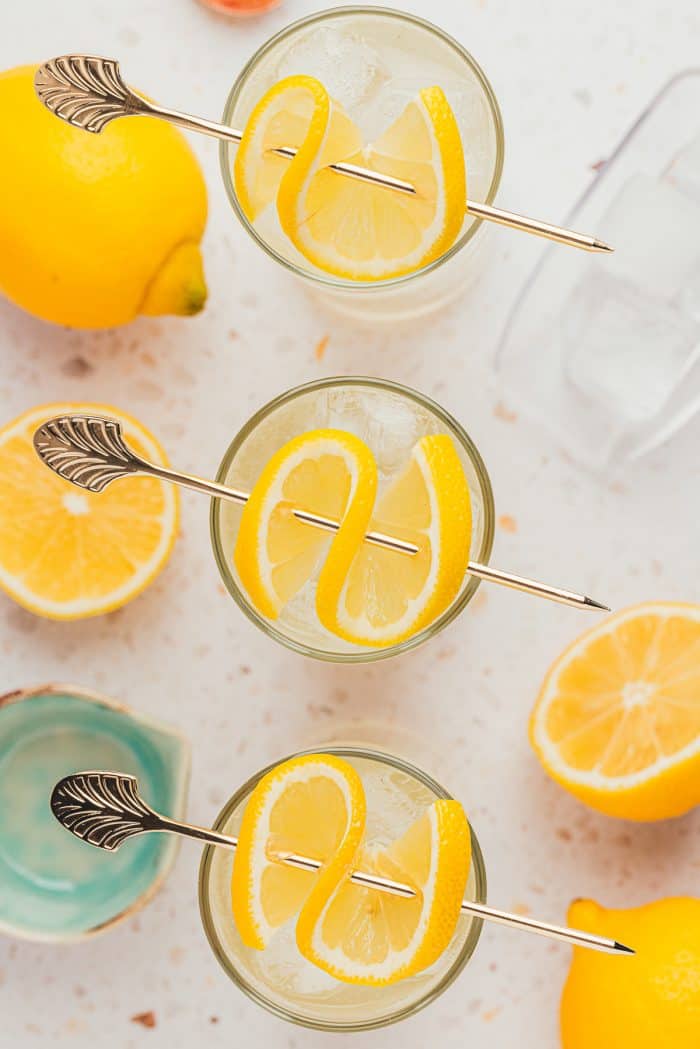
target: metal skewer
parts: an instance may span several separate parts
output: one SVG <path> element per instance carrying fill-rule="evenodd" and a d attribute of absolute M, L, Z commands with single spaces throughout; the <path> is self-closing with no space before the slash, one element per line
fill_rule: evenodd
<path fill-rule="evenodd" d="M 68 414 L 48 420 L 35 431 L 33 442 L 37 454 L 47 466 L 64 479 L 79 487 L 100 494 L 112 481 L 137 474 L 146 474 L 212 496 L 244 505 L 250 496 L 247 492 L 147 462 L 126 444 L 119 419 Z M 467 571 L 478 578 L 574 607 L 610 611 L 608 607 L 587 596 L 515 575 L 469 560 Z M 365 541 L 407 555 L 418 554 L 418 546 L 379 531 L 371 531 L 365 535 Z M 325 531 L 336 532 L 339 527 L 338 521 L 298 508 L 291 511 L 298 520 Z"/>
<path fill-rule="evenodd" d="M 113 119 L 133 115 L 144 115 L 163 119 L 186 129 L 239 144 L 243 132 L 228 126 L 157 105 L 135 93 L 123 80 L 117 60 L 81 54 L 57 56 L 41 65 L 35 75 L 35 90 L 42 103 L 57 116 L 74 126 L 98 134 Z M 615 249 L 595 237 L 467 199 L 465 203 L 466 212 L 482 219 L 537 235 L 556 242 L 588 251 L 609 253 Z M 334 172 L 404 194 L 417 195 L 417 189 L 412 183 L 348 163 L 341 162 L 329 165 Z M 296 148 L 284 146 L 270 150 L 275 154 L 290 159 L 296 155 Z"/>
<path fill-rule="evenodd" d="M 64 777 L 54 786 L 50 803 L 55 818 L 68 830 L 82 840 L 107 851 L 116 851 L 129 837 L 150 832 L 168 832 L 235 850 L 238 844 L 238 838 L 168 818 L 157 813 L 143 801 L 138 791 L 138 782 L 134 776 L 110 771 L 83 771 Z M 576 946 L 594 949 L 607 953 L 633 955 L 635 950 L 612 939 L 502 911 L 465 899 L 461 907 L 462 913 L 511 927 L 529 931 Z M 349 877 L 353 883 L 404 898 L 412 898 L 417 894 L 410 886 L 375 875 L 355 870 Z M 271 858 L 284 865 L 312 872 L 320 870 L 323 864 L 319 860 L 288 852 L 274 854 Z"/>

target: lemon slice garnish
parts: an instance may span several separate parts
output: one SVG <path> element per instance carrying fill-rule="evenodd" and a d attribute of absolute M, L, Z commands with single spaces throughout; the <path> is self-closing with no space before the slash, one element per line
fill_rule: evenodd
<path fill-rule="evenodd" d="M 276 618 L 281 610 L 314 574 L 322 554 L 330 547 L 335 571 L 347 571 L 369 523 L 376 495 L 377 469 L 371 451 L 359 438 L 345 431 L 327 429 L 311 431 L 289 441 L 272 456 L 261 473 L 243 510 L 234 553 L 235 564 L 241 581 L 256 609 L 269 618 Z M 296 519 L 292 509 L 309 511 L 341 522 L 341 527 L 331 541 L 328 533 Z M 320 580 L 325 580 L 325 564 L 321 569 Z"/>
<path fill-rule="evenodd" d="M 242 939 L 247 946 L 263 949 L 279 927 L 307 905 L 314 911 L 324 907 L 332 890 L 347 872 L 363 835 L 366 810 L 363 786 L 357 772 L 347 762 L 330 755 L 317 754 L 293 758 L 277 766 L 257 784 L 246 805 L 234 859 L 231 888 L 233 916 Z M 275 856 L 287 851 L 321 861 L 322 869 L 315 874 L 285 866 L 275 860 Z"/>
<path fill-rule="evenodd" d="M 472 527 L 469 485 L 452 438 L 445 434 L 425 436 L 416 443 L 405 471 L 392 483 L 379 502 L 370 527 L 416 544 L 418 554 L 408 555 L 365 543 L 360 545 L 348 571 L 346 560 L 329 551 L 317 592 L 317 614 L 325 627 L 348 641 L 367 646 L 386 646 L 396 644 L 412 636 L 437 618 L 453 601 L 461 587 L 469 560 Z"/>
<path fill-rule="evenodd" d="M 443 90 L 435 85 L 421 90 L 391 127 L 375 143 L 365 145 L 356 126 L 320 82 L 311 77 L 293 76 L 274 85 L 258 103 L 245 129 L 234 167 L 234 180 L 241 207 L 252 222 L 275 197 L 282 229 L 304 257 L 324 272 L 347 280 L 372 281 L 399 277 L 428 265 L 450 249 L 463 227 L 466 203 L 466 180 L 464 156 L 459 127 Z M 417 190 L 415 195 L 402 194 L 331 172 L 328 165 L 344 161 L 410 182 Z M 290 162 L 269 152 L 281 144 L 298 148 L 297 156 Z"/>
<path fill-rule="evenodd" d="M 234 162 L 234 183 L 241 207 L 252 223 L 269 204 L 277 199 L 283 182 L 314 163 L 329 164 L 361 149 L 362 141 L 358 130 L 339 105 L 331 99 L 323 85 L 313 77 L 296 75 L 284 79 L 272 86 L 258 102 L 247 122 Z M 272 150 L 282 146 L 290 146 L 300 151 L 293 161 L 276 155 Z M 296 176 L 291 181 L 296 185 Z"/>
<path fill-rule="evenodd" d="M 297 943 L 301 953 L 309 960 L 343 982 L 378 986 L 391 984 L 425 969 L 439 958 L 454 936 L 471 862 L 469 826 L 461 803 L 449 800 L 438 800 L 408 830 L 403 837 L 383 851 L 361 849 L 356 860 L 359 869 L 409 885 L 417 894 L 411 899 L 397 897 L 351 883 L 346 875 L 323 905 L 317 900 L 309 900 L 300 915 L 297 925 Z"/>

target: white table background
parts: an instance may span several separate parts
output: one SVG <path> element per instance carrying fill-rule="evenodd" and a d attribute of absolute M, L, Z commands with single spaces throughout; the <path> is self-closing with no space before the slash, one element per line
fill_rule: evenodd
<path fill-rule="evenodd" d="M 674 892 L 696 892 L 700 873 L 700 821 L 696 816 L 648 828 L 608 820 L 585 809 L 545 778 L 526 741 L 527 718 L 544 671 L 563 645 L 596 620 L 578 612 L 484 585 L 470 610 L 438 639 L 409 656 L 365 669 L 315 664 L 273 645 L 244 618 L 224 593 L 210 552 L 207 501 L 185 494 L 181 537 L 167 571 L 143 597 L 114 615 L 80 624 L 54 624 L 34 618 L 0 595 L 0 691 L 54 679 L 95 687 L 181 728 L 192 739 L 191 819 L 207 823 L 244 776 L 292 749 L 336 737 L 361 737 L 402 751 L 426 765 L 466 804 L 486 854 L 491 903 L 562 921 L 570 898 L 588 894 L 611 906 L 633 905 Z M 139 416 L 163 440 L 177 466 L 211 476 L 231 436 L 255 408 L 283 389 L 326 374 L 371 373 L 403 381 L 435 396 L 461 419 L 480 447 L 492 475 L 499 514 L 513 518 L 497 531 L 493 563 L 586 591 L 618 607 L 644 599 L 698 600 L 696 427 L 630 475 L 611 481 L 588 476 L 527 424 L 505 412 L 490 367 L 504 318 L 540 249 L 538 240 L 495 229 L 489 268 L 469 297 L 438 319 L 403 330 L 367 334 L 323 313 L 249 241 L 227 208 L 214 141 L 192 138 L 210 187 L 210 216 L 204 248 L 211 301 L 196 320 L 143 320 L 119 331 L 91 334 L 51 328 L 0 302 L 0 403 L 3 422 L 38 402 L 67 398 L 112 401 Z M 700 9 L 690 0 L 401 0 L 408 9 L 432 18 L 462 41 L 484 66 L 503 108 L 508 149 L 500 200 L 511 208 L 559 221 L 643 106 L 672 73 L 699 61 Z M 145 911 L 103 938 L 69 948 L 0 941 L 0 1046 L 179 1049 L 188 1046 L 345 1045 L 346 1039 L 287 1027 L 239 995 L 220 970 L 201 932 L 196 901 L 198 849 L 185 845 L 165 889 Z M 79 50 L 119 57 L 126 77 L 166 103 L 216 118 L 239 66 L 263 40 L 288 21 L 325 6 L 322 0 L 286 0 L 278 11 L 244 25 L 217 18 L 189 0 L 38 0 L 1 5 L 0 68 Z M 397 1027 L 353 1038 L 357 1046 L 418 1049 L 434 1039 L 443 1047 L 557 1046 L 558 999 L 569 961 L 569 949 L 524 934 L 487 926 L 477 953 L 458 983 L 426 1011 Z M 130 1018 L 152 1009 L 157 1025 L 147 1030 Z M 329 347 L 319 363 L 313 348 L 327 334 Z"/>

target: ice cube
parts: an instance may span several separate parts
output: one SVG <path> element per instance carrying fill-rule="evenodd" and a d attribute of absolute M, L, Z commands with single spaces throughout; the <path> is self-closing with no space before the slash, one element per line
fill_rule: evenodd
<path fill-rule="evenodd" d="M 655 296 L 670 298 L 676 294 L 700 263 L 700 204 L 666 180 L 639 174 L 627 180 L 599 224 L 605 239 L 615 247 L 615 253 L 599 261 L 610 274 L 624 279 Z"/>
<path fill-rule="evenodd" d="M 620 436 L 656 417 L 700 356 L 700 325 L 680 309 L 677 303 L 667 301 L 595 267 L 590 268 L 567 302 L 562 321 L 564 370 L 568 379 L 602 417 L 601 422 Z"/>
<path fill-rule="evenodd" d="M 322 427 L 344 430 L 352 433 L 366 441 L 368 436 L 368 429 L 370 422 L 366 399 L 358 389 L 351 386 L 326 389 L 319 397 L 317 405 L 317 426 Z"/>
<path fill-rule="evenodd" d="M 359 437 L 368 444 L 374 454 L 382 481 L 394 476 L 407 461 L 414 445 L 425 434 L 436 432 L 436 422 L 433 416 L 420 406 L 404 396 L 384 390 L 354 389 L 350 387 L 326 390 L 323 400 L 319 399 L 318 425 L 348 431 Z"/>
<path fill-rule="evenodd" d="M 664 179 L 700 204 L 700 135 L 676 155 L 664 174 Z"/>
<path fill-rule="evenodd" d="M 375 455 L 380 474 L 385 478 L 393 477 L 405 465 L 415 444 L 420 438 L 434 429 L 431 417 L 418 405 L 408 399 L 391 394 L 387 394 L 376 400 L 373 405 L 366 438 Z"/>
<path fill-rule="evenodd" d="M 388 73 L 377 52 L 365 41 L 359 32 L 329 26 L 320 26 L 311 29 L 293 43 L 279 61 L 277 67 L 277 78 L 303 74 L 313 76 L 322 82 L 332 97 L 350 111 L 355 107 L 371 100 L 388 77 Z"/>

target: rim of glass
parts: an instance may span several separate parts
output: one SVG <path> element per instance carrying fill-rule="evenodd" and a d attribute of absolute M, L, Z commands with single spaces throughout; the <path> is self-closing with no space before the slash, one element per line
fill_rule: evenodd
<path fill-rule="evenodd" d="M 483 507 L 483 534 L 481 543 L 474 559 L 483 564 L 488 564 L 494 542 L 495 524 L 495 507 L 492 487 L 486 467 L 473 441 L 454 417 L 432 399 L 413 389 L 389 380 L 359 376 L 336 376 L 308 382 L 285 392 L 261 407 L 240 430 L 227 449 L 216 474 L 217 483 L 225 484 L 230 466 L 243 443 L 262 420 L 289 401 L 313 391 L 335 386 L 367 386 L 398 392 L 431 411 L 455 433 L 475 470 L 480 485 Z M 334 663 L 366 663 L 395 656 L 416 647 L 437 634 L 458 616 L 475 595 L 481 581 L 472 575 L 459 595 L 445 612 L 421 631 L 401 643 L 383 648 L 344 652 L 327 651 L 304 644 L 286 635 L 254 609 L 236 581 L 222 541 L 220 525 L 221 501 L 215 498 L 211 500 L 210 519 L 210 534 L 215 559 L 223 582 L 229 593 L 249 619 L 271 638 L 300 654 Z"/>
<path fill-rule="evenodd" d="M 483 90 L 493 121 L 496 140 L 496 149 L 492 179 L 484 203 L 490 206 L 494 201 L 500 184 L 504 161 L 505 144 L 503 121 L 499 105 L 492 87 L 481 67 L 467 50 L 453 37 L 431 22 L 410 13 L 383 6 L 351 5 L 331 8 L 306 16 L 293 22 L 267 40 L 246 63 L 236 79 L 225 104 L 222 122 L 231 127 L 231 118 L 246 79 L 261 59 L 287 37 L 316 22 L 352 15 L 378 15 L 412 23 L 439 38 L 460 56 L 470 68 Z M 221 172 L 227 195 L 241 223 L 251 237 L 268 255 L 290 271 L 305 279 L 334 289 L 351 290 L 359 294 L 379 289 L 390 289 L 404 284 L 423 274 L 427 274 L 440 267 L 470 242 L 483 224 L 483 219 L 477 217 L 452 247 L 437 259 L 420 269 L 401 276 L 385 280 L 359 282 L 334 277 L 302 268 L 269 245 L 247 218 L 240 206 L 234 187 L 228 153 L 231 144 L 222 140 L 219 149 Z"/>
<path fill-rule="evenodd" d="M 207 940 L 220 965 L 238 988 L 256 1003 L 280 1018 L 304 1027 L 327 1031 L 352 1032 L 375 1029 L 391 1025 L 420 1011 L 441 995 L 457 978 L 473 955 L 481 934 L 483 919 L 474 916 L 464 943 L 457 957 L 444 975 L 415 1001 L 397 1008 L 395 1012 L 376 1019 L 337 1023 L 311 1018 L 273 1001 L 247 981 L 227 954 L 216 933 L 208 889 L 215 846 L 206 845 L 200 862 L 198 886 L 200 915 Z M 213 825 L 214 830 L 222 832 L 235 809 L 253 789 L 261 778 L 284 761 L 307 754 L 326 753 L 340 757 L 354 757 L 380 761 L 416 778 L 439 798 L 451 800 L 453 796 L 428 774 L 403 758 L 367 747 L 337 745 L 320 748 L 308 748 L 272 763 L 250 777 L 225 804 Z M 470 822 L 471 856 L 475 874 L 475 902 L 485 905 L 487 896 L 487 881 L 484 861 L 479 842 Z"/>

